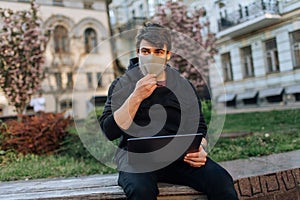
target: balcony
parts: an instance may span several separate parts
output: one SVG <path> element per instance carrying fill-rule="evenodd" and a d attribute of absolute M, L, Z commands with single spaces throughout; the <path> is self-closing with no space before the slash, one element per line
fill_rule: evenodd
<path fill-rule="evenodd" d="M 128 20 L 126 23 L 118 25 L 114 27 L 114 33 L 112 34 L 122 34 L 119 36 L 121 36 L 126 39 L 133 39 L 135 36 L 136 33 L 138 28 L 140 28 L 137 26 L 142 26 L 147 19 L 146 17 L 133 17 L 133 18 Z M 131 34 L 130 34 L 126 33 L 126 31 L 130 31 Z M 132 35 L 133 31 L 135 34 L 133 34 Z"/>
<path fill-rule="evenodd" d="M 116 31 L 114 34 L 121 33 L 125 31 L 134 30 L 132 29 L 136 29 L 139 27 L 137 26 L 142 26 L 146 20 L 148 18 L 144 17 L 133 17 L 133 18 L 128 20 L 127 23 L 125 23 L 115 27 Z"/>
<path fill-rule="evenodd" d="M 281 17 L 279 11 L 279 1 L 269 1 L 259 0 L 261 1 L 256 1 L 246 6 L 240 6 L 239 9 L 225 16 L 218 20 L 218 27 L 219 31 L 217 34 L 217 38 L 228 36 L 232 37 L 236 37 L 264 27 L 269 26 L 277 22 Z"/>

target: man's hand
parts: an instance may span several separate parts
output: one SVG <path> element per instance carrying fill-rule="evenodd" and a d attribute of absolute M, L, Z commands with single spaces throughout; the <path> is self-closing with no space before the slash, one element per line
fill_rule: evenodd
<path fill-rule="evenodd" d="M 114 112 L 114 118 L 119 127 L 125 130 L 129 128 L 132 123 L 138 109 L 140 105 L 143 100 L 150 96 L 157 87 L 156 83 L 157 83 L 155 74 L 148 74 L 142 78 L 137 82 L 133 93 L 131 94 L 120 108 Z"/>
<path fill-rule="evenodd" d="M 157 83 L 156 79 L 156 75 L 154 74 L 147 74 L 147 75 L 140 79 L 136 84 L 135 90 L 133 91 L 132 95 L 134 99 L 140 101 L 138 102 L 142 102 L 145 99 L 150 96 L 157 87 L 156 83 Z"/>
<path fill-rule="evenodd" d="M 205 165 L 206 161 L 207 154 L 203 148 L 201 144 L 198 151 L 199 152 L 189 153 L 184 157 L 184 161 L 191 165 L 193 167 L 200 167 L 204 165 Z"/>

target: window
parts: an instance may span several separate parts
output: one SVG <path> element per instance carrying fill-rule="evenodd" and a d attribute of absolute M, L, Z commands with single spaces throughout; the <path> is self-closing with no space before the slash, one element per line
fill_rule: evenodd
<path fill-rule="evenodd" d="M 85 30 L 85 49 L 86 53 L 97 53 L 97 35 L 94 29 L 90 28 L 89 28 Z"/>
<path fill-rule="evenodd" d="M 102 87 L 102 75 L 99 71 L 97 74 L 97 85 L 98 87 Z"/>
<path fill-rule="evenodd" d="M 278 54 L 276 40 L 274 37 L 273 39 L 272 39 L 265 41 L 265 57 L 266 61 L 267 73 L 275 72 L 279 71 L 279 65 Z"/>
<path fill-rule="evenodd" d="M 55 27 L 53 36 L 54 38 L 54 44 L 55 52 L 58 53 L 68 53 L 69 51 L 69 43 L 68 32 L 66 28 L 63 26 L 59 25 Z"/>
<path fill-rule="evenodd" d="M 73 73 L 72 72 L 68 72 L 67 75 L 67 88 L 69 89 L 73 88 Z"/>
<path fill-rule="evenodd" d="M 143 4 L 141 4 L 139 5 L 140 17 L 144 17 L 144 13 Z"/>
<path fill-rule="evenodd" d="M 295 68 L 299 68 L 300 66 L 300 30 L 290 33 L 290 37 L 292 50 L 292 55 L 293 65 Z"/>
<path fill-rule="evenodd" d="M 63 6 L 63 0 L 53 0 L 53 5 L 58 6 Z"/>
<path fill-rule="evenodd" d="M 87 74 L 87 82 L 88 88 L 93 88 L 93 83 L 92 74 L 93 73 L 89 72 Z"/>
<path fill-rule="evenodd" d="M 65 100 L 60 102 L 60 107 L 61 111 L 65 111 L 71 109 L 72 109 L 72 100 Z"/>
<path fill-rule="evenodd" d="M 249 77 L 253 77 L 254 75 L 253 61 L 252 56 L 251 46 L 248 46 L 241 49 L 241 58 L 242 62 L 243 72 L 245 78 Z"/>
<path fill-rule="evenodd" d="M 57 89 L 62 89 L 62 78 L 61 73 L 55 73 L 54 76 L 55 74 L 55 79 L 57 87 Z"/>
<path fill-rule="evenodd" d="M 93 7 L 93 2 L 84 2 L 84 8 L 87 9 L 92 9 Z"/>
<path fill-rule="evenodd" d="M 233 79 L 232 68 L 231 61 L 231 57 L 229 52 L 227 53 L 225 53 L 221 55 L 221 60 L 222 64 L 223 74 L 224 81 L 232 81 Z"/>

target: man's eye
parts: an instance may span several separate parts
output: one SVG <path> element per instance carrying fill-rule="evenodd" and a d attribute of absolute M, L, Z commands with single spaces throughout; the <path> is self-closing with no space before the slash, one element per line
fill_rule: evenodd
<path fill-rule="evenodd" d="M 149 52 L 148 50 L 144 49 L 143 50 L 142 48 L 141 53 L 146 54 L 150 53 Z"/>
<path fill-rule="evenodd" d="M 156 51 L 155 52 L 155 53 L 160 55 L 164 55 L 165 51 L 163 50 L 158 50 Z"/>

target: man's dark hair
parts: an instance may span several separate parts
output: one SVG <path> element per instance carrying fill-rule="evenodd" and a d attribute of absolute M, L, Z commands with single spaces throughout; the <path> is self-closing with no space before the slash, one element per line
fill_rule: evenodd
<path fill-rule="evenodd" d="M 170 51 L 172 46 L 171 41 L 171 37 L 170 30 L 156 23 L 147 22 L 145 25 L 142 29 L 140 29 L 136 37 L 136 48 L 138 49 L 140 48 L 140 44 L 142 40 L 145 40 L 150 43 L 159 48 L 163 48 L 165 43 L 168 51 Z"/>

